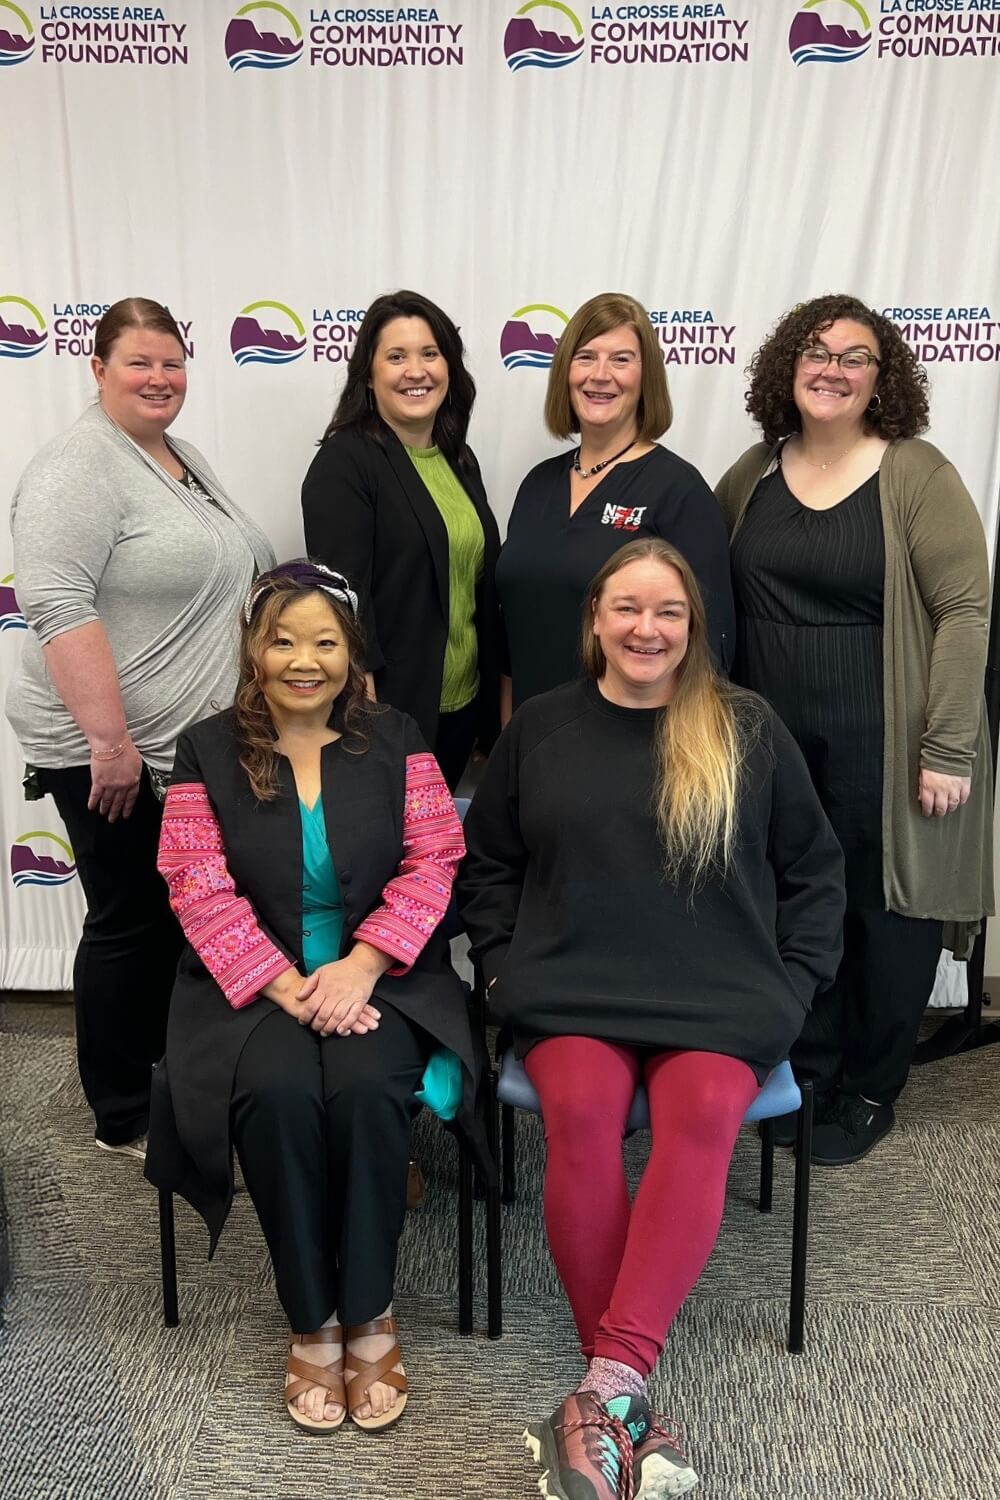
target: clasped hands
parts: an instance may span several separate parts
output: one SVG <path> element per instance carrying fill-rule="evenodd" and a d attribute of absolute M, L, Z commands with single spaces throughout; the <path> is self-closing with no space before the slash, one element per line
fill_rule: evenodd
<path fill-rule="evenodd" d="M 265 993 L 298 1021 L 324 1036 L 363 1035 L 378 1028 L 382 1013 L 370 1003 L 375 983 L 390 961 L 373 949 L 360 954 L 357 948 L 345 958 L 320 966 L 306 979 L 292 967 L 265 989 Z M 368 953 L 376 955 L 373 962 Z"/>

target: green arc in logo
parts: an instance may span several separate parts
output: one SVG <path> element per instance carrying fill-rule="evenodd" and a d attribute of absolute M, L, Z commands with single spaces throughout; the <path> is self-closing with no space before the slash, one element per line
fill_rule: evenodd
<path fill-rule="evenodd" d="M 559 0 L 528 0 L 515 14 L 519 16 L 524 15 L 536 8 L 556 9 L 564 14 L 572 24 L 578 36 L 583 37 L 583 27 L 575 13 Z"/>
<path fill-rule="evenodd" d="M 11 302 L 16 303 L 27 308 L 36 319 L 41 329 L 45 330 L 46 326 L 44 318 L 37 307 L 25 298 L 14 295 L 0 296 L 0 304 Z M 8 0 L 0 0 L 0 5 L 8 3 Z"/>
<path fill-rule="evenodd" d="M 242 309 L 240 315 L 247 315 L 261 308 L 276 308 L 288 316 L 295 326 L 300 336 L 305 337 L 306 330 L 303 323 L 291 308 L 284 304 L 273 300 L 261 300 L 248 305 Z"/>
<path fill-rule="evenodd" d="M 517 310 L 511 316 L 515 318 L 521 318 L 534 311 L 541 311 L 555 316 L 560 319 L 564 324 L 568 324 L 568 316 L 555 306 L 547 304 L 529 304 Z"/>
<path fill-rule="evenodd" d="M 235 13 L 239 17 L 260 9 L 276 10 L 286 18 L 293 28 L 296 39 L 301 40 L 303 34 L 300 25 L 294 15 L 282 5 L 275 3 L 270 0 L 252 0 Z"/>
<path fill-rule="evenodd" d="M 19 18 L 25 27 L 29 36 L 33 34 L 33 27 L 29 18 L 25 12 L 11 0 L 0 0 L 0 7 L 13 11 Z"/>
<path fill-rule="evenodd" d="M 857 13 L 867 31 L 871 31 L 871 22 L 867 14 L 858 0 L 842 0 Z M 814 8 L 819 5 L 825 3 L 825 0 L 806 0 L 802 10 L 808 10 Z"/>
<path fill-rule="evenodd" d="M 62 838 L 45 830 L 38 830 L 25 833 L 14 840 L 14 844 L 24 844 L 35 838 L 44 838 L 53 840 L 65 853 L 71 862 L 75 862 L 75 857 L 69 844 Z"/>

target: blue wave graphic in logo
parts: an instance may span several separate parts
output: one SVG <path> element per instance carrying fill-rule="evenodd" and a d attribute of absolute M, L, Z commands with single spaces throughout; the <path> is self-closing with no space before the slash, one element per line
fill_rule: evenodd
<path fill-rule="evenodd" d="M 19 613 L 14 613 L 0 614 L 0 633 L 13 629 L 28 629 L 23 615 Z"/>
<path fill-rule="evenodd" d="M 75 869 L 68 874 L 58 874 L 42 870 L 34 871 L 18 871 L 12 875 L 12 884 L 18 888 L 26 885 L 51 887 L 64 885 L 72 881 L 76 875 Z"/>
<path fill-rule="evenodd" d="M 235 352 L 234 357 L 237 364 L 241 366 L 251 363 L 262 363 L 272 365 L 277 365 L 292 362 L 300 357 L 305 346 L 303 341 L 302 348 L 292 352 L 275 350 L 264 346 L 250 346 Z"/>
<path fill-rule="evenodd" d="M 302 47 L 300 42 L 298 51 L 289 56 L 279 56 L 265 50 L 253 51 L 246 51 L 236 54 L 228 60 L 232 71 L 239 71 L 247 67 L 270 70 L 288 67 L 297 60 Z"/>
<path fill-rule="evenodd" d="M 543 49 L 525 49 L 506 58 L 510 71 L 517 71 L 526 67 L 538 67 L 548 69 L 562 68 L 577 60 L 580 55 L 579 51 L 564 55 L 558 55 Z M 584 43 L 580 41 L 581 51 Z"/>
<path fill-rule="evenodd" d="M 527 350 L 509 353 L 502 358 L 505 368 L 509 370 L 522 367 L 548 369 L 552 362 L 552 356 L 538 351 Z"/>
<path fill-rule="evenodd" d="M 855 60 L 869 50 L 870 40 L 863 45 L 852 48 L 816 43 L 801 47 L 791 53 L 792 59 L 796 66 L 809 62 L 818 62 L 841 63 Z"/>

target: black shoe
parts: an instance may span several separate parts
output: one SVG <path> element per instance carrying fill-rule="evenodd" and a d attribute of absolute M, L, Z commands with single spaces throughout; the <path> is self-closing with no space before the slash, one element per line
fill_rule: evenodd
<path fill-rule="evenodd" d="M 855 1095 L 841 1095 L 829 1116 L 814 1130 L 811 1159 L 816 1165 L 831 1166 L 851 1164 L 864 1158 L 895 1126 L 895 1116 L 892 1104 L 873 1104 Z"/>

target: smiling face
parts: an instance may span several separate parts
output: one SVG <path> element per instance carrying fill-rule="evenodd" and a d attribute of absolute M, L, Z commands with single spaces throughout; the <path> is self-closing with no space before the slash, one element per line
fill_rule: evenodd
<path fill-rule="evenodd" d="M 607 664 L 600 680 L 603 693 L 612 701 L 626 707 L 657 707 L 669 702 L 676 688 L 676 672 L 688 649 L 690 620 L 690 605 L 681 576 L 672 565 L 646 557 L 627 564 L 609 577 L 594 607 L 593 632 L 598 639 Z"/>
<path fill-rule="evenodd" d="M 811 425 L 836 428 L 847 436 L 855 428 L 859 433 L 864 425 L 866 409 L 874 393 L 879 374 L 879 366 L 873 363 L 859 370 L 845 370 L 842 365 L 832 362 L 819 369 L 811 368 L 800 355 L 796 360 L 792 396 L 806 430 Z M 864 324 L 848 319 L 839 319 L 807 342 L 809 347 L 822 347 L 836 355 L 855 349 L 880 358 L 881 349 L 875 333 Z"/>
<path fill-rule="evenodd" d="M 95 355 L 91 361 L 91 367 L 98 384 L 101 405 L 111 419 L 141 445 L 159 439 L 179 414 L 185 399 L 187 384 L 184 349 L 171 334 L 146 328 L 126 328 L 115 342 L 105 362 Z"/>
<path fill-rule="evenodd" d="M 623 325 L 582 344 L 574 353 L 568 376 L 570 404 L 579 424 L 582 437 L 613 429 L 625 434 L 637 425 L 637 415 L 642 389 L 642 365 L 639 339 L 631 327 Z"/>
<path fill-rule="evenodd" d="M 258 668 L 263 692 L 279 730 L 283 722 L 311 717 L 321 726 L 327 723 L 333 704 L 348 682 L 349 655 L 343 630 L 328 599 L 321 592 L 313 592 L 293 601 L 284 608 L 278 618 L 272 639 L 266 644 L 260 656 Z"/>
<path fill-rule="evenodd" d="M 426 447 L 431 444 L 435 417 L 448 392 L 449 376 L 447 361 L 439 349 L 429 324 L 421 317 L 396 317 L 387 322 L 381 330 L 372 361 L 369 383 L 379 414 L 402 441 L 410 446 Z"/>

